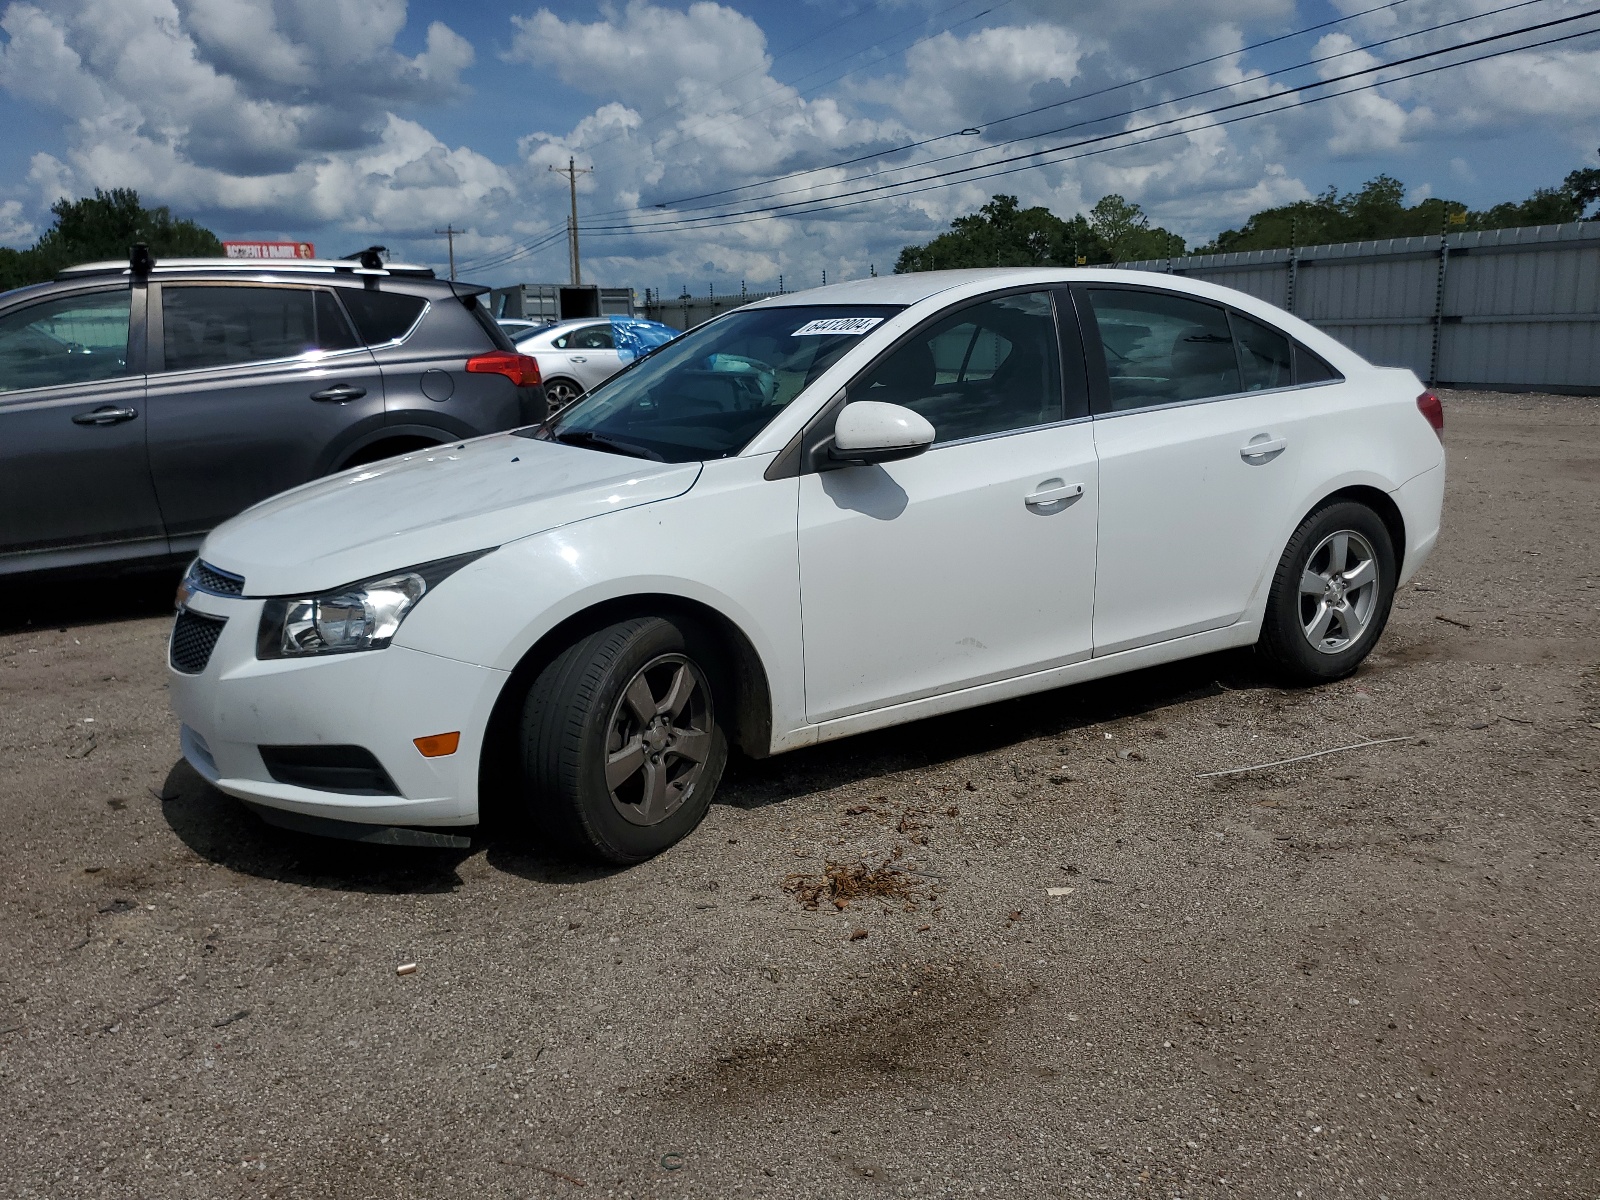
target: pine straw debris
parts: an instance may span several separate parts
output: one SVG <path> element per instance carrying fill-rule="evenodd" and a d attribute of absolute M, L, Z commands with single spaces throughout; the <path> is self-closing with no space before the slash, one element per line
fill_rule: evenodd
<path fill-rule="evenodd" d="M 839 910 L 848 909 L 853 901 L 871 898 L 900 901 L 905 912 L 914 911 L 921 898 L 918 878 L 896 865 L 894 861 L 900 854 L 896 854 L 875 868 L 870 868 L 863 862 L 842 864 L 827 860 L 820 875 L 792 874 L 784 880 L 783 889 L 793 895 L 806 909 L 815 910 L 826 900 Z"/>

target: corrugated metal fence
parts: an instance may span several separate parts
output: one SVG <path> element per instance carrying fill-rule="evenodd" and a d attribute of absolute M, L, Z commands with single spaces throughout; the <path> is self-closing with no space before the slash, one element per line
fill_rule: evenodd
<path fill-rule="evenodd" d="M 1409 367 L 1426 381 L 1448 386 L 1600 393 L 1600 221 L 1262 251 L 1181 257 L 1120 264 L 1125 268 L 1185 275 L 1235 288 L 1292 311 L 1378 364 Z M 777 293 L 651 298 L 643 308 L 646 316 L 685 330 L 723 312 Z"/>
<path fill-rule="evenodd" d="M 1377 363 L 1409 367 L 1425 380 L 1447 386 L 1600 392 L 1600 221 L 1276 250 L 1193 256 L 1121 264 L 1127 268 L 1183 275 L 1235 288 L 1291 311 Z"/>
<path fill-rule="evenodd" d="M 687 330 L 721 313 L 779 294 L 778 292 L 747 292 L 720 296 L 712 295 L 696 297 L 685 295 L 666 298 L 652 291 L 640 309 L 641 314 L 649 319 L 661 322 L 682 330 Z"/>

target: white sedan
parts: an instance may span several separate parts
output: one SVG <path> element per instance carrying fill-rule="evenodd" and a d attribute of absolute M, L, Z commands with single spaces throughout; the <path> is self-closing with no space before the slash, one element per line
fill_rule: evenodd
<path fill-rule="evenodd" d="M 519 351 L 537 359 L 551 411 L 556 411 L 603 383 L 633 360 L 677 337 L 680 331 L 661 323 L 638 318 L 616 316 L 563 322 L 512 335 Z"/>
<path fill-rule="evenodd" d="M 1417 571 L 1437 539 L 1445 477 L 1441 405 L 1410 371 L 1375 367 L 1315 328 L 1251 296 L 1180 278 L 1104 269 L 912 273 L 766 299 L 697 327 L 540 426 L 370 464 L 275 497 L 214 530 L 185 580 L 169 653 L 184 756 L 208 780 L 279 824 L 378 841 L 457 844 L 491 799 L 528 813 L 582 851 L 618 863 L 641 861 L 686 836 L 706 814 L 731 745 L 758 757 L 915 719 L 1205 653 L 1250 645 L 1285 680 L 1310 684 L 1351 674 L 1381 635 L 1396 587 Z"/>

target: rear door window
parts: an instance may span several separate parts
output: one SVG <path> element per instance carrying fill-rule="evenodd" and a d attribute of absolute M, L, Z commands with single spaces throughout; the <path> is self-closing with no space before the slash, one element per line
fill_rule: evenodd
<path fill-rule="evenodd" d="M 124 289 L 63 297 L 34 304 L 0 317 L 0 392 L 91 382 L 117 377 L 127 372 L 130 308 L 130 290 Z"/>
<path fill-rule="evenodd" d="M 569 349 L 615 349 L 611 328 L 608 324 L 587 327 L 574 333 L 567 344 Z"/>
<path fill-rule="evenodd" d="M 355 337 L 331 296 L 306 288 L 255 286 L 251 287 L 165 284 L 162 291 L 164 369 L 174 371 L 289 359 L 314 351 L 333 351 L 354 348 Z"/>
<path fill-rule="evenodd" d="M 1087 288 L 1104 355 L 1109 387 L 1108 410 L 1122 411 L 1237 393 L 1243 390 L 1227 312 L 1219 306 L 1173 294 L 1129 289 Z"/>

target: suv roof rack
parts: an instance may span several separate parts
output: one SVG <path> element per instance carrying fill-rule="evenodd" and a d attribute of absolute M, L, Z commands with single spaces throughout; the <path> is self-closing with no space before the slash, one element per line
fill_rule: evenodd
<path fill-rule="evenodd" d="M 159 278 L 163 275 L 201 271 L 246 274 L 264 272 L 321 275 L 383 276 L 436 279 L 433 268 L 418 265 L 392 262 L 377 268 L 368 267 L 357 261 L 346 259 L 272 259 L 209 257 L 151 260 L 142 272 L 128 261 L 105 261 L 75 265 L 60 270 L 55 278 L 64 279 L 98 275 L 128 275 L 136 272 L 144 277 Z"/>

